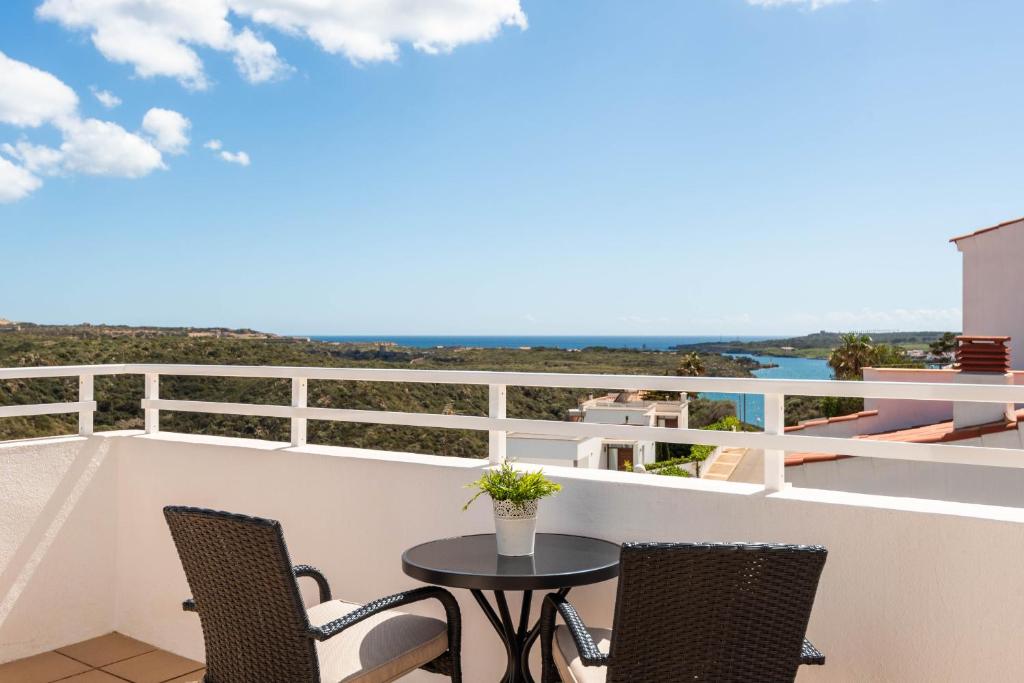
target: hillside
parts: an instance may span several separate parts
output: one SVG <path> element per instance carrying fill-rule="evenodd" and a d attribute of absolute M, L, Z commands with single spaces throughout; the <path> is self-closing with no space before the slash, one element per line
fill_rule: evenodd
<path fill-rule="evenodd" d="M 842 333 L 836 332 L 820 331 L 820 332 L 798 337 L 749 342 L 732 341 L 728 342 L 712 342 L 679 346 L 680 350 L 689 351 L 693 350 L 710 353 L 748 353 L 758 355 L 782 356 L 827 359 L 832 349 L 839 345 Z M 928 344 L 941 338 L 944 332 L 938 331 L 923 331 L 921 332 L 888 332 L 868 333 L 874 342 L 900 346 L 906 349 L 928 349 Z"/>
<path fill-rule="evenodd" d="M 671 375 L 679 361 L 678 353 L 600 348 L 569 352 L 556 349 L 418 349 L 383 345 L 316 342 L 245 330 L 77 325 L 73 326 L 40 326 L 19 322 L 15 327 L 0 328 L 0 367 L 15 367 L 132 362 L 479 370 Z M 487 387 L 314 381 L 309 386 L 310 406 L 483 415 L 487 410 Z M 341 423 L 309 422 L 309 440 L 314 443 L 475 457 L 486 456 L 486 433 Z M 161 398 L 216 401 L 285 404 L 291 399 L 288 380 L 181 377 L 161 377 Z M 170 431 L 252 437 L 284 441 L 288 439 L 288 422 L 281 419 L 175 413 L 161 414 L 161 426 Z M 97 377 L 96 396 L 99 406 L 95 421 L 97 430 L 142 428 L 142 378 L 123 377 Z M 560 419 L 590 391 L 514 387 L 509 389 L 509 417 Z M 0 405 L 76 400 L 76 383 L 72 379 L 0 381 Z M 74 432 L 75 415 L 0 419 L 0 440 Z M 703 359 L 709 376 L 749 376 L 756 363 L 707 353 Z M 691 411 L 694 426 L 706 425 L 732 410 L 718 402 L 698 401 Z"/>

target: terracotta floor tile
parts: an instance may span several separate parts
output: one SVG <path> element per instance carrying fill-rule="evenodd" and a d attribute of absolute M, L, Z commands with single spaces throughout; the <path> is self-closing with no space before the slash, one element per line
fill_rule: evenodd
<path fill-rule="evenodd" d="M 55 652 L 48 652 L 0 665 L 0 683 L 47 683 L 89 670 L 88 666 Z"/>
<path fill-rule="evenodd" d="M 174 679 L 166 683 L 201 683 L 203 677 L 205 673 L 205 668 L 200 670 Z"/>
<path fill-rule="evenodd" d="M 151 652 L 102 667 L 102 670 L 111 673 L 134 683 L 163 683 L 169 680 L 198 670 L 203 667 L 202 663 L 160 650 Z"/>
<path fill-rule="evenodd" d="M 124 680 L 99 670 L 95 670 L 84 673 L 75 675 L 68 678 L 60 679 L 59 683 L 125 683 Z"/>
<path fill-rule="evenodd" d="M 100 667 L 156 650 L 153 646 L 115 632 L 75 644 L 59 648 L 55 651 L 94 667 Z"/>

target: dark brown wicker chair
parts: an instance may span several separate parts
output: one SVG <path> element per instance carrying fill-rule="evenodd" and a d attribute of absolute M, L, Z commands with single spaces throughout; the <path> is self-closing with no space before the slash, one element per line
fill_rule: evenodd
<path fill-rule="evenodd" d="M 366 683 L 394 680 L 418 668 L 449 676 L 456 683 L 461 683 L 460 647 L 461 623 L 459 606 L 450 592 L 434 587 L 423 587 L 360 605 L 331 599 L 330 587 L 317 569 L 304 565 L 292 566 L 280 525 L 277 521 L 196 508 L 171 506 L 163 510 L 194 598 L 185 601 L 183 609 L 198 612 L 204 634 L 208 683 L 311 683 L 347 681 Z M 428 599 L 437 599 L 444 608 L 446 620 L 402 613 L 393 608 Z M 300 596 L 297 577 L 310 577 L 318 584 L 321 603 L 306 610 Z"/>
<path fill-rule="evenodd" d="M 578 683 L 643 681 L 792 682 L 801 664 L 824 664 L 824 656 L 804 637 L 827 550 L 819 546 L 744 544 L 688 544 L 631 543 L 622 546 L 620 574 L 612 629 L 587 629 L 568 600 L 553 594 L 545 597 L 541 617 L 543 683 Z M 566 625 L 555 627 L 556 614 L 561 616 Z"/>

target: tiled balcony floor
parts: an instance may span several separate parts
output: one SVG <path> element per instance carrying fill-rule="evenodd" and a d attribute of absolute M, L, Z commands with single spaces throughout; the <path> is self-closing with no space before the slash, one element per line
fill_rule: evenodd
<path fill-rule="evenodd" d="M 161 650 L 153 646 L 117 633 L 102 636 L 34 656 L 0 665 L 0 683 L 103 683 L 198 683 L 205 672 L 201 663 Z"/>

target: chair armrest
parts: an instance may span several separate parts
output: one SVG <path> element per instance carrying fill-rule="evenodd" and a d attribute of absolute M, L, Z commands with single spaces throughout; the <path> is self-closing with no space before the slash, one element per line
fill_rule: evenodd
<path fill-rule="evenodd" d="M 326 578 L 318 569 L 309 565 L 294 565 L 293 571 L 296 578 L 305 577 L 313 578 L 318 585 L 320 597 L 320 602 L 326 602 L 332 599 L 330 588 Z M 199 611 L 193 598 L 189 598 L 182 602 L 182 608 L 184 611 L 195 612 Z"/>
<path fill-rule="evenodd" d="M 415 589 L 375 600 L 340 618 L 319 626 L 310 626 L 306 634 L 319 641 L 326 640 L 342 632 L 346 629 L 376 614 L 405 605 L 429 599 L 437 599 L 445 609 L 450 633 L 460 634 L 461 624 L 461 613 L 457 602 L 452 594 L 446 590 L 438 587 L 430 586 Z"/>
<path fill-rule="evenodd" d="M 328 581 L 322 573 L 317 569 L 309 565 L 294 565 L 293 571 L 296 578 L 305 577 L 313 578 L 318 585 L 321 603 L 332 600 L 332 596 Z"/>
<path fill-rule="evenodd" d="M 818 650 L 810 641 L 805 638 L 803 641 L 801 656 L 801 664 L 806 665 L 825 665 L 825 655 Z"/>
<path fill-rule="evenodd" d="M 542 631 L 547 633 L 549 637 L 553 635 L 556 613 L 561 616 L 574 640 L 582 662 L 584 666 L 608 666 L 610 659 L 608 655 L 600 651 L 587 628 L 571 603 L 566 600 L 564 596 L 553 593 L 546 596 L 541 615 L 541 625 Z"/>

